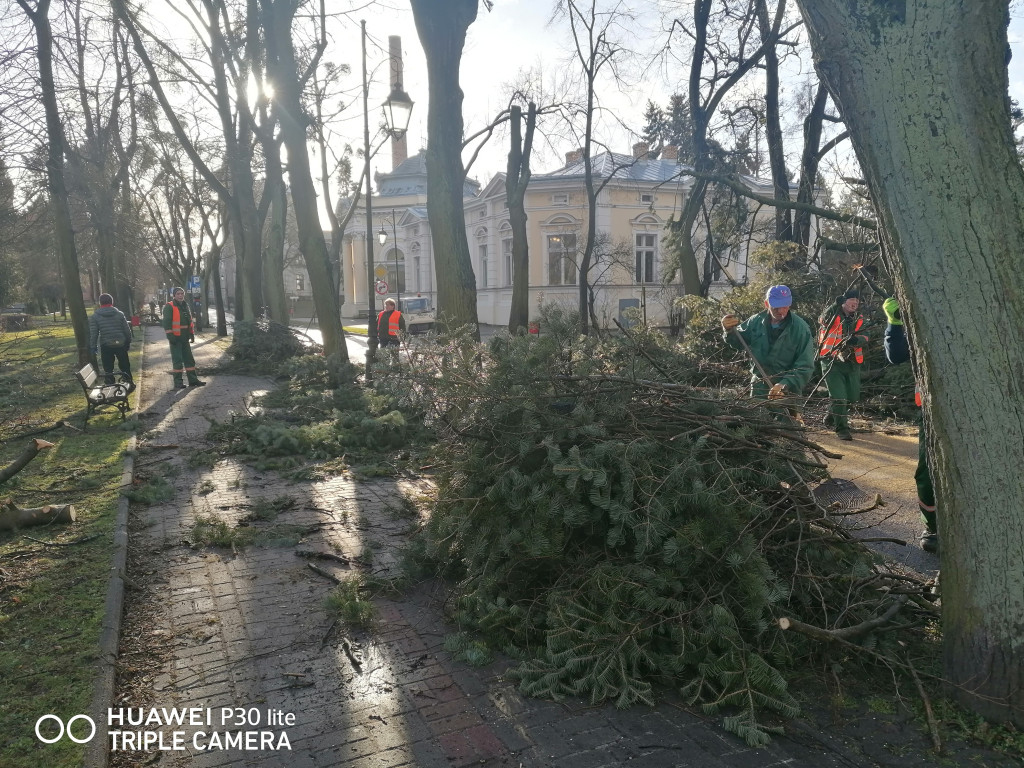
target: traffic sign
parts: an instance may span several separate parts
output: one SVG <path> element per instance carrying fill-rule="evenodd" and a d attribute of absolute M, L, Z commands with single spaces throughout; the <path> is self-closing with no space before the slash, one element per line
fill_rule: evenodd
<path fill-rule="evenodd" d="M 388 273 L 387 266 L 383 264 L 379 264 L 375 266 L 374 273 L 375 277 L 381 280 L 385 279 Z"/>
<path fill-rule="evenodd" d="M 188 284 L 190 291 L 194 292 L 199 291 L 200 287 L 200 276 L 191 276 Z"/>
<path fill-rule="evenodd" d="M 387 293 L 389 288 L 388 283 L 384 280 L 377 280 L 375 284 L 375 292 L 379 295 L 383 296 Z"/>

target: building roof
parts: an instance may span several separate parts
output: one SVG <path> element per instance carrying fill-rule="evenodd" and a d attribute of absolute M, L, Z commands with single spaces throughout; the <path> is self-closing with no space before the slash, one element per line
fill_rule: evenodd
<path fill-rule="evenodd" d="M 378 188 L 377 197 L 389 197 L 427 194 L 427 185 L 426 150 L 420 150 L 418 153 L 408 158 L 390 173 L 379 172 L 374 175 Z M 474 180 L 467 179 L 464 183 L 464 197 L 474 197 L 480 192 L 480 183 Z"/>
<path fill-rule="evenodd" d="M 692 177 L 684 172 L 693 170 L 692 166 L 679 163 L 675 160 L 651 159 L 635 160 L 633 155 L 604 152 L 595 156 L 592 161 L 592 172 L 595 177 L 604 178 L 612 174 L 615 179 L 627 182 L 640 182 L 660 184 L 672 181 L 688 184 Z M 582 179 L 585 175 L 584 160 L 580 158 L 550 173 L 534 175 L 531 180 L 555 180 Z M 738 174 L 738 179 L 752 189 L 772 189 L 772 181 L 745 174 Z"/>
<path fill-rule="evenodd" d="M 624 181 L 639 181 L 660 183 L 674 179 L 684 170 L 691 170 L 690 166 L 680 164 L 673 160 L 636 160 L 630 155 L 604 152 L 592 157 L 592 170 L 595 177 L 604 178 L 611 175 Z M 584 160 L 580 158 L 551 173 L 534 175 L 531 180 L 583 178 L 585 174 Z"/>

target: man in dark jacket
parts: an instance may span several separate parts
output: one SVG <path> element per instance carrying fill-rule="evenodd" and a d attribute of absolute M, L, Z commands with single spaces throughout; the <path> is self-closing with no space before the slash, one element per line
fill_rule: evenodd
<path fill-rule="evenodd" d="M 377 316 L 377 334 L 380 348 L 391 347 L 398 348 L 400 343 L 399 338 L 399 332 L 404 332 L 406 328 L 405 320 L 400 311 L 396 309 L 395 299 L 389 298 L 385 300 L 384 309 Z"/>
<path fill-rule="evenodd" d="M 937 525 L 937 509 L 932 481 L 927 460 L 926 440 L 923 417 L 919 421 L 919 460 L 915 475 L 920 511 L 926 527 L 920 538 L 920 546 L 926 551 L 938 554 L 939 544 Z M 893 364 L 900 364 L 910 360 L 910 350 L 898 303 L 895 298 L 887 298 L 883 304 L 883 309 L 888 320 L 883 339 L 883 346 L 887 360 Z M 924 403 L 919 388 L 915 393 L 915 401 L 919 408 Z"/>
<path fill-rule="evenodd" d="M 860 397 L 861 367 L 864 361 L 864 349 L 868 341 L 868 336 L 864 330 L 864 318 L 859 312 L 859 293 L 852 288 L 829 306 L 820 316 L 818 345 L 822 368 L 831 401 L 831 418 L 838 437 L 842 440 L 853 440 L 848 421 L 849 404 L 858 401 Z"/>
<path fill-rule="evenodd" d="M 743 345 L 736 335 L 740 335 L 750 348 L 751 353 L 772 381 L 770 390 L 757 364 L 751 364 L 751 396 L 757 398 L 777 399 L 800 394 L 812 375 L 814 356 L 813 336 L 807 322 L 791 310 L 792 293 L 786 285 L 777 285 L 768 289 L 765 299 L 765 310 L 752 316 L 742 323 L 735 314 L 727 314 L 721 320 L 725 341 L 734 348 L 742 349 Z"/>
<path fill-rule="evenodd" d="M 98 350 L 105 375 L 105 384 L 109 386 L 115 383 L 113 369 L 115 357 L 123 378 L 129 382 L 129 392 L 135 389 L 131 371 L 129 351 L 133 336 L 131 327 L 123 313 L 113 305 L 113 298 L 109 293 L 102 293 L 99 298 L 99 306 L 90 318 L 90 351 L 95 358 Z"/>
<path fill-rule="evenodd" d="M 204 386 L 206 382 L 198 380 L 195 361 L 189 345 L 195 341 L 194 326 L 190 304 L 186 299 L 184 289 L 175 286 L 171 294 L 171 299 L 165 306 L 163 312 L 163 325 L 170 347 L 172 366 L 173 385 L 176 390 L 184 389 L 183 374 L 187 376 L 189 386 Z"/>

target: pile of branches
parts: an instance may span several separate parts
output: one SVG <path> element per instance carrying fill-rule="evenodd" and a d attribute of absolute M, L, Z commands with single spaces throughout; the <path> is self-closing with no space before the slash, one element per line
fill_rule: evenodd
<path fill-rule="evenodd" d="M 276 364 L 302 355 L 322 353 L 322 347 L 314 342 L 309 336 L 292 327 L 268 320 L 263 319 L 239 321 L 235 324 L 232 342 L 227 352 L 236 363 L 251 366 L 265 373 L 269 364 Z"/>
<path fill-rule="evenodd" d="M 351 462 L 372 460 L 402 452 L 430 437 L 420 414 L 403 413 L 390 395 L 364 390 L 356 384 L 357 368 L 317 355 L 305 355 L 291 359 L 273 368 L 281 380 L 277 388 L 255 400 L 256 410 L 233 418 L 230 423 L 214 424 L 208 433 L 208 439 L 220 445 L 223 453 L 239 455 L 264 463 L 268 459 L 288 459 L 271 463 L 276 466 L 295 466 L 309 460 L 323 460 L 344 457 Z"/>
<path fill-rule="evenodd" d="M 681 383 L 686 371 L 701 376 L 684 358 L 673 365 L 671 343 L 620 336 L 602 341 L 579 336 L 572 318 L 552 312 L 543 320 L 544 336 L 495 337 L 486 347 L 452 339 L 390 382 L 407 398 L 432 411 L 445 450 L 437 455 L 437 501 L 420 542 L 418 555 L 453 581 L 455 620 L 492 646 L 523 660 L 516 673 L 524 693 L 545 697 L 584 696 L 595 702 L 611 699 L 621 706 L 653 701 L 657 685 L 671 685 L 706 712 L 723 714 L 725 726 L 755 746 L 767 742 L 766 710 L 793 716 L 797 707 L 786 678 L 823 645 L 864 648 L 881 656 L 897 648 L 898 633 L 883 632 L 895 614 L 908 624 L 930 613 L 920 584 L 894 574 L 850 532 L 847 524 L 816 503 L 809 486 L 825 472 L 817 447 L 780 415 L 733 393 Z"/>

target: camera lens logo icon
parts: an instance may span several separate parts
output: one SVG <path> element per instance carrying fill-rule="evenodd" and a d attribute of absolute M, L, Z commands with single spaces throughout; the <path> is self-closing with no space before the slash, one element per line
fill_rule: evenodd
<path fill-rule="evenodd" d="M 52 714 L 45 714 L 38 719 L 35 725 L 35 733 L 40 742 L 47 744 L 52 744 L 62 739 L 66 733 L 67 737 L 72 741 L 79 744 L 84 744 L 90 742 L 96 734 L 96 725 L 94 720 L 87 715 L 81 714 L 71 717 L 66 723 L 60 718 Z M 73 725 L 79 720 L 87 722 L 91 730 L 87 737 L 80 738 L 73 733 Z M 53 721 L 58 729 L 56 736 L 44 736 L 41 730 L 42 724 L 48 721 Z M 52 727 L 45 729 L 50 732 Z"/>

